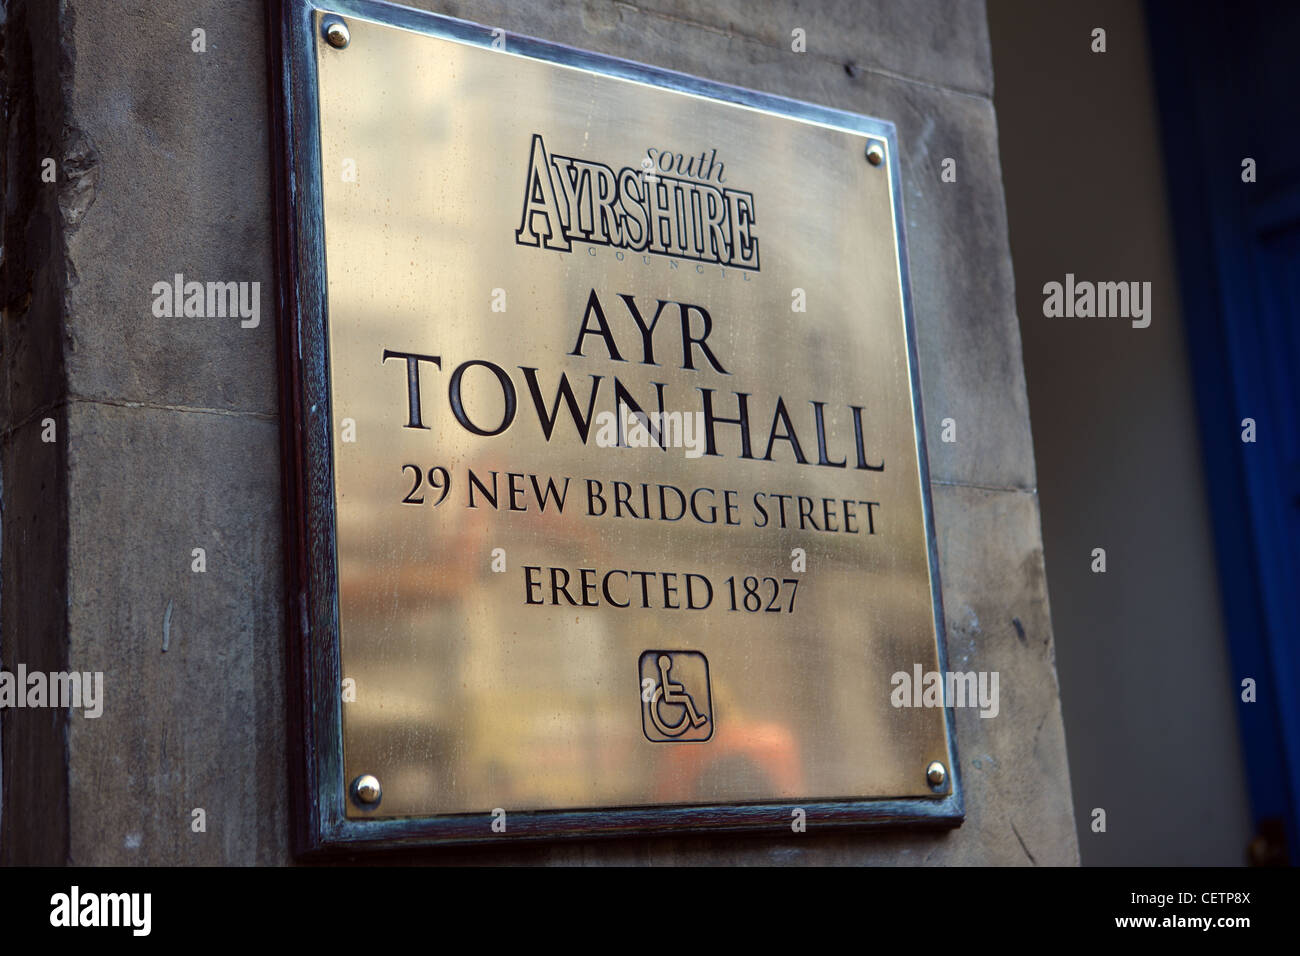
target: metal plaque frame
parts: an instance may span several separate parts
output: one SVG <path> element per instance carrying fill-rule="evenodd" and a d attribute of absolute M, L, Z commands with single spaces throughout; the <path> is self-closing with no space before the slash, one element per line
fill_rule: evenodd
<path fill-rule="evenodd" d="M 272 162 L 275 176 L 277 299 L 281 385 L 282 479 L 285 507 L 287 599 L 287 659 L 293 849 L 297 854 L 608 836 L 734 832 L 790 833 L 791 803 L 632 807 L 511 812 L 509 833 L 492 833 L 487 812 L 418 818 L 349 819 L 345 812 L 335 503 L 327 332 L 322 176 L 315 44 L 322 42 L 314 25 L 317 12 L 370 21 L 481 47 L 492 46 L 494 28 L 373 0 L 270 0 L 268 8 Z M 896 130 L 890 122 L 771 95 L 509 33 L 510 53 L 872 136 L 884 149 L 890 183 L 907 345 L 939 668 L 947 672 L 947 654 L 904 229 Z M 950 792 L 930 797 L 799 802 L 817 827 L 960 826 L 965 816 L 952 710 L 945 707 Z"/>

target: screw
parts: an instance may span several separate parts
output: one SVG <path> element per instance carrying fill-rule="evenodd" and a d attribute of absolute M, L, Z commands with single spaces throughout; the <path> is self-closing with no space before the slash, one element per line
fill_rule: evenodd
<path fill-rule="evenodd" d="M 337 49 L 344 49 L 350 44 L 350 33 L 346 25 L 341 19 L 331 18 L 325 21 L 322 26 L 322 32 L 328 44 Z"/>
<path fill-rule="evenodd" d="M 926 776 L 931 786 L 936 788 L 940 787 L 945 783 L 947 774 L 946 769 L 941 762 L 935 761 L 928 765 Z"/>
<path fill-rule="evenodd" d="M 868 143 L 865 152 L 866 157 L 869 163 L 874 166 L 880 166 L 884 160 L 884 151 L 882 147 L 879 143 L 873 141 Z"/>
<path fill-rule="evenodd" d="M 382 794 L 380 783 L 376 777 L 370 774 L 363 774 L 354 780 L 351 787 L 351 792 L 354 800 L 360 804 L 372 807 L 378 803 Z"/>

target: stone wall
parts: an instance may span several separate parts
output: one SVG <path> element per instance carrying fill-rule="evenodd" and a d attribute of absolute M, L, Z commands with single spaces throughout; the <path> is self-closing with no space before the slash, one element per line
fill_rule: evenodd
<path fill-rule="evenodd" d="M 60 162 L 59 185 L 44 193 L 31 184 L 30 146 L 10 122 L 6 190 L 29 197 L 16 213 L 30 234 L 47 218 L 49 258 L 35 270 L 30 300 L 14 290 L 9 221 L 5 227 L 3 534 L 3 662 L 105 671 L 107 706 L 99 720 L 29 711 L 4 713 L 4 860 L 86 863 L 288 863 L 284 604 L 273 283 L 266 13 L 258 2 L 66 0 L 47 33 L 10 19 L 6 82 L 32 86 L 34 118 Z M 462 850 L 426 857 L 444 861 L 599 863 L 1076 863 L 1077 851 L 1043 566 L 1038 505 L 996 136 L 988 33 L 982 4 L 965 0 L 761 3 L 754 0 L 514 3 L 413 3 L 504 29 L 893 121 L 897 124 L 950 654 L 953 667 L 1001 672 L 1001 715 L 956 714 L 968 819 L 955 831 L 692 838 Z M 151 287 L 175 275 L 261 282 L 263 321 L 245 330 L 237 321 L 154 318 Z M 60 440 L 37 448 L 33 408 L 57 408 Z M 37 78 L 12 61 L 18 27 L 37 49 Z M 26 341 L 37 324 L 48 355 L 32 356 Z M 957 420 L 957 442 L 939 442 L 940 420 Z M 939 180 L 944 157 L 957 160 L 957 183 Z M 191 572 L 191 551 L 206 549 L 207 573 Z M 207 833 L 191 833 L 191 811 L 206 810 Z M 791 52 L 791 30 L 806 30 L 807 53 Z M 205 30 L 206 53 L 191 50 L 194 29 Z"/>

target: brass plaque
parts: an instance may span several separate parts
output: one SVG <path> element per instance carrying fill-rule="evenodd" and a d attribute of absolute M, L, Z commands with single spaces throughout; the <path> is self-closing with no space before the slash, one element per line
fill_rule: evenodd
<path fill-rule="evenodd" d="M 488 822 L 545 811 L 950 799 L 953 782 L 926 779 L 932 761 L 953 767 L 948 716 L 942 707 L 895 706 L 892 674 L 941 670 L 942 633 L 897 193 L 897 156 L 889 124 L 774 100 L 415 13 L 396 26 L 371 3 L 311 12 L 318 115 L 325 332 L 341 715 L 339 784 L 346 822 L 473 815 Z M 343 21 L 347 42 L 330 43 L 331 19 Z M 380 787 L 359 794 L 354 782 L 368 774 Z"/>

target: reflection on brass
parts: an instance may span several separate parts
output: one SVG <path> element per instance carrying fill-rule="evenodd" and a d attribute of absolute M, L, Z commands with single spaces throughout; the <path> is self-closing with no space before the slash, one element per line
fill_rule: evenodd
<path fill-rule="evenodd" d="M 353 782 L 351 788 L 351 794 L 358 803 L 370 807 L 378 804 L 381 798 L 382 790 L 379 781 L 372 775 L 366 774 L 356 778 Z"/>
<path fill-rule="evenodd" d="M 873 166 L 865 134 L 352 18 L 345 48 L 317 42 L 343 708 L 343 779 L 383 781 L 382 805 L 346 808 L 357 819 L 573 808 L 937 796 L 924 768 L 950 765 L 944 709 L 892 696 L 891 676 L 939 670 L 923 493 L 887 143 Z"/>
<path fill-rule="evenodd" d="M 947 775 L 946 768 L 939 761 L 933 761 L 927 769 L 927 778 L 932 787 L 939 788 L 945 783 Z"/>

